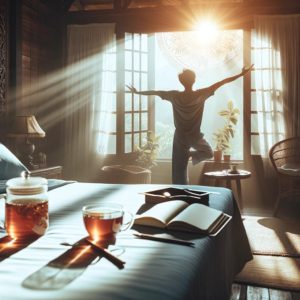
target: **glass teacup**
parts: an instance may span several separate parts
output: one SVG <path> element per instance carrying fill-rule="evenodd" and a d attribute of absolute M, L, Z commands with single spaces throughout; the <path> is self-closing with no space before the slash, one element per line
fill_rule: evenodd
<path fill-rule="evenodd" d="M 113 240 L 120 231 L 124 231 L 130 228 L 134 220 L 133 215 L 129 212 L 124 210 L 122 205 L 117 203 L 105 203 L 101 204 L 97 204 L 84 206 L 82 209 L 83 217 L 83 221 L 86 229 L 91 239 L 95 241 L 109 240 Z"/>

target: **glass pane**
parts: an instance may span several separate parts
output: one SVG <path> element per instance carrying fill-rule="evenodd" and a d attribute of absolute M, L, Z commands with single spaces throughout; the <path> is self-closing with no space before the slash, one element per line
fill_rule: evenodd
<path fill-rule="evenodd" d="M 141 126 L 141 130 L 147 130 L 148 128 L 148 114 L 146 113 L 142 113 L 141 116 L 141 124 L 142 122 Z"/>
<path fill-rule="evenodd" d="M 114 53 L 106 53 L 104 56 L 103 62 L 104 66 L 102 67 L 106 70 L 108 70 L 115 71 L 116 69 L 116 54 Z"/>
<path fill-rule="evenodd" d="M 125 153 L 129 153 L 133 151 L 132 146 L 132 134 L 125 134 Z"/>
<path fill-rule="evenodd" d="M 104 133 L 100 132 L 98 136 L 98 153 L 103 154 L 114 154 L 116 153 L 116 149 L 115 144 L 116 137 L 115 135 L 111 135 Z"/>
<path fill-rule="evenodd" d="M 105 92 L 104 91 L 101 93 L 100 100 L 95 103 L 95 110 L 98 111 L 111 111 L 110 108 L 111 107 L 109 102 L 110 94 L 111 93 Z M 104 101 L 101 101 L 102 100 Z"/>
<path fill-rule="evenodd" d="M 132 109 L 132 94 L 130 93 L 125 93 L 125 111 L 131 111 Z"/>
<path fill-rule="evenodd" d="M 263 49 L 259 51 L 257 51 L 259 56 L 258 58 L 256 55 L 255 64 L 257 61 L 259 69 L 260 68 L 268 68 L 273 64 L 272 59 L 273 61 L 272 54 L 272 53 L 270 49 Z"/>
<path fill-rule="evenodd" d="M 147 71 L 148 69 L 148 58 L 147 54 L 143 54 L 145 53 L 141 54 L 141 70 L 143 71 Z"/>
<path fill-rule="evenodd" d="M 131 85 L 133 84 L 132 79 L 132 73 L 128 71 L 126 71 L 125 74 L 125 84 L 127 85 Z"/>
<path fill-rule="evenodd" d="M 132 130 L 132 114 L 130 113 L 126 113 L 125 116 L 125 132 L 131 132 Z"/>
<path fill-rule="evenodd" d="M 141 90 L 148 90 L 148 74 L 146 73 L 142 73 L 141 76 Z"/>
<path fill-rule="evenodd" d="M 251 114 L 251 132 L 256 133 L 254 132 L 258 132 L 258 114 Z"/>
<path fill-rule="evenodd" d="M 116 76 L 116 72 L 108 71 L 106 73 L 105 71 L 103 75 L 102 86 L 102 90 L 105 91 L 110 90 L 115 90 Z"/>
<path fill-rule="evenodd" d="M 99 121 L 99 122 L 98 126 L 96 130 L 98 129 L 102 131 L 107 133 L 111 131 L 111 119 L 112 113 L 109 113 L 105 111 L 104 111 L 97 114 L 97 118 Z"/>
<path fill-rule="evenodd" d="M 281 91 L 283 90 L 282 77 L 282 70 L 278 70 L 273 73 L 275 73 L 274 76 L 275 77 L 274 80 L 274 84 L 273 88 Z"/>
<path fill-rule="evenodd" d="M 140 34 L 134 34 L 134 50 L 140 50 Z"/>
<path fill-rule="evenodd" d="M 251 111 L 256 111 L 257 109 L 257 101 L 256 96 L 257 96 L 256 94 L 258 93 L 254 92 L 251 92 Z"/>
<path fill-rule="evenodd" d="M 137 146 L 141 146 L 140 136 L 139 133 L 135 133 L 134 136 L 134 146 L 136 147 Z"/>
<path fill-rule="evenodd" d="M 147 141 L 147 132 L 143 132 L 142 134 L 141 132 L 141 145 L 144 145 Z"/>
<path fill-rule="evenodd" d="M 110 93 L 109 98 L 110 107 L 110 111 L 112 111 L 116 112 L 116 93 Z"/>
<path fill-rule="evenodd" d="M 251 154 L 254 155 L 260 155 L 261 151 L 260 153 L 260 146 L 259 148 L 260 143 L 259 139 L 260 139 L 258 135 L 252 135 L 251 138 Z"/>
<path fill-rule="evenodd" d="M 116 46 L 116 42 L 115 39 L 112 43 L 111 41 L 110 48 L 108 50 L 109 53 L 115 53 L 116 55 L 117 51 Z"/>
<path fill-rule="evenodd" d="M 132 70 L 132 52 L 128 51 L 125 51 L 125 69 L 128 70 Z"/>
<path fill-rule="evenodd" d="M 140 80 L 140 73 L 136 72 L 134 72 L 134 86 L 139 90 L 141 89 Z"/>
<path fill-rule="evenodd" d="M 143 51 L 147 51 L 148 49 L 148 35 L 146 34 L 142 34 L 141 37 L 141 50 Z"/>
<path fill-rule="evenodd" d="M 263 70 L 260 75 L 263 77 L 261 79 L 263 83 L 263 88 L 266 89 L 270 89 L 272 87 L 272 83 L 270 71 L 268 70 Z"/>
<path fill-rule="evenodd" d="M 128 33 L 126 33 L 125 36 L 125 49 L 132 50 L 133 46 L 132 45 L 132 34 Z"/>
<path fill-rule="evenodd" d="M 253 89 L 257 89 L 258 87 L 256 85 L 256 81 L 255 77 L 256 73 L 255 71 L 252 71 L 250 75 L 251 77 L 251 88 Z"/>
<path fill-rule="evenodd" d="M 135 113 L 134 116 L 134 131 L 139 131 L 140 129 L 139 118 L 140 120 L 139 115 L 139 113 Z"/>
<path fill-rule="evenodd" d="M 116 114 L 110 114 L 110 127 L 108 129 L 109 132 L 116 132 Z"/>
<path fill-rule="evenodd" d="M 106 112 L 112 112 L 116 111 L 116 100 L 115 93 L 111 92 L 104 92 L 101 94 L 100 101 L 95 101 L 95 105 L 94 107 L 95 111 Z"/>
<path fill-rule="evenodd" d="M 140 95 L 136 95 L 135 99 L 134 100 L 134 111 L 139 111 L 140 109 Z"/>
<path fill-rule="evenodd" d="M 148 110 L 148 96 L 141 96 L 141 109 L 144 110 Z"/>
<path fill-rule="evenodd" d="M 134 70 L 139 71 L 140 69 L 140 53 L 136 52 L 134 54 Z"/>
<path fill-rule="evenodd" d="M 108 138 L 108 143 L 107 152 L 105 153 L 110 154 L 116 154 L 116 135 L 109 135 Z"/>

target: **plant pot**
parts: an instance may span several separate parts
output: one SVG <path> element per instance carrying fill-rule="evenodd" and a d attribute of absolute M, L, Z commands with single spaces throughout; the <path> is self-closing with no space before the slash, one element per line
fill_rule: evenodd
<path fill-rule="evenodd" d="M 230 158 L 231 158 L 230 154 L 224 154 L 223 157 L 224 162 L 230 162 Z"/>
<path fill-rule="evenodd" d="M 222 150 L 214 150 L 214 161 L 220 162 L 222 159 Z"/>

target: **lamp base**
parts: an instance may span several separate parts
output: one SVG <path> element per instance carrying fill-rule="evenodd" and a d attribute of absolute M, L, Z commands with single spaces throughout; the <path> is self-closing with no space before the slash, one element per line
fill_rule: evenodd
<path fill-rule="evenodd" d="M 23 164 L 29 169 L 34 170 L 34 169 L 38 169 L 38 165 L 33 163 L 33 154 L 35 150 L 35 145 L 28 139 L 25 140 L 27 141 L 23 144 L 21 144 L 19 145 L 20 149 L 19 148 L 20 155 L 20 159 Z"/>

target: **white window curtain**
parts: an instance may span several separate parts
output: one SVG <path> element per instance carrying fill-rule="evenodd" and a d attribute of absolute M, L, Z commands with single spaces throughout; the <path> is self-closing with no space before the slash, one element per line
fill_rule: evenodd
<path fill-rule="evenodd" d="M 64 168 L 66 177 L 78 180 L 87 181 L 93 180 L 96 173 L 99 172 L 99 167 L 96 162 L 99 151 L 105 152 L 105 140 L 102 133 L 102 140 L 98 140 L 100 131 L 107 131 L 106 125 L 109 124 L 110 98 L 106 95 L 111 92 L 115 91 L 115 76 L 110 76 L 114 73 L 110 71 L 115 68 L 115 55 L 110 55 L 114 52 L 115 46 L 115 24 L 90 24 L 88 25 L 72 25 L 68 26 L 67 35 L 67 58 L 66 79 L 67 83 L 66 94 L 65 140 Z"/>
<path fill-rule="evenodd" d="M 288 15 L 286 16 L 256 16 L 254 21 L 254 48 L 256 49 L 254 57 L 254 64 L 257 69 L 255 73 L 255 86 L 257 90 L 256 106 L 259 136 L 258 145 L 254 145 L 259 151 L 262 156 L 266 157 L 271 146 L 278 141 L 286 137 L 300 135 L 300 88 L 299 84 L 300 80 L 300 15 Z"/>

